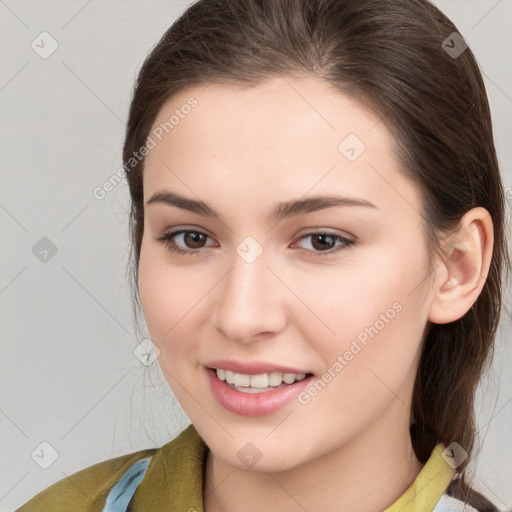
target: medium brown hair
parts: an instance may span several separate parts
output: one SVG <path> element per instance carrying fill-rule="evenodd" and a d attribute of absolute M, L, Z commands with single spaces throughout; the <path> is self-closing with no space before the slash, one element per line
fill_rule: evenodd
<path fill-rule="evenodd" d="M 479 297 L 469 311 L 457 321 L 445 325 L 432 324 L 425 339 L 414 389 L 411 414 L 411 437 L 417 458 L 425 463 L 436 443 L 450 444 L 455 441 L 471 455 L 475 440 L 474 396 L 481 374 L 490 362 L 502 306 L 502 273 L 508 278 L 510 259 L 507 248 L 504 193 L 493 138 L 490 111 L 482 77 L 471 49 L 467 48 L 458 56 L 448 53 L 441 43 L 458 30 L 448 18 L 427 0 L 200 0 L 188 7 L 164 35 L 145 60 L 137 79 L 129 112 L 123 156 L 132 201 L 130 214 L 132 287 L 135 315 L 139 314 L 138 271 L 144 219 L 142 174 L 145 160 L 132 159 L 146 143 L 156 117 L 165 102 L 183 88 L 215 82 L 240 84 L 249 87 L 276 76 L 311 76 L 319 78 L 377 112 L 393 135 L 396 143 L 395 151 L 401 172 L 415 183 L 422 194 L 422 217 L 432 271 L 434 254 L 443 254 L 447 233 L 456 234 L 461 217 L 472 208 L 480 206 L 488 210 L 494 226 L 494 248 L 488 276 Z M 456 469 L 460 472 L 458 496 L 479 506 L 485 504 L 484 498 L 468 488 L 465 479 L 471 456 Z"/>

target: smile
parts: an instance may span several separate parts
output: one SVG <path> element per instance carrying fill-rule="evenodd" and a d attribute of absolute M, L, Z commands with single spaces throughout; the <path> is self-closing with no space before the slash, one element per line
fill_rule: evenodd
<path fill-rule="evenodd" d="M 216 374 L 219 379 L 230 384 L 232 388 L 242 392 L 253 393 L 264 392 L 271 388 L 286 386 L 298 381 L 302 380 L 306 377 L 306 373 L 289 373 L 275 372 L 252 375 L 239 373 L 219 368 L 220 369 L 216 369 Z"/>
<path fill-rule="evenodd" d="M 252 375 L 238 373 L 222 369 L 204 367 L 210 390 L 217 402 L 225 409 L 236 414 L 248 416 L 261 416 L 271 414 L 291 403 L 297 396 L 311 384 L 314 374 L 299 373 L 301 374 L 275 372 Z"/>

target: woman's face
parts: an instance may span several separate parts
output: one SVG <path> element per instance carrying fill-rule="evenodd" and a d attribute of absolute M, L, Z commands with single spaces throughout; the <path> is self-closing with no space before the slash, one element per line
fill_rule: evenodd
<path fill-rule="evenodd" d="M 214 455 L 236 468 L 268 471 L 291 468 L 334 450 L 344 449 L 365 438 L 365 447 L 408 436 L 412 390 L 432 297 L 422 223 L 420 195 L 412 183 L 400 174 L 392 149 L 393 140 L 378 115 L 314 78 L 273 79 L 251 88 L 220 84 L 184 89 L 161 109 L 150 134 L 143 178 L 145 219 L 139 270 L 140 296 L 151 339 L 160 351 L 158 362 L 173 392 Z M 219 379 L 212 367 L 234 372 L 235 385 L 264 387 L 237 390 Z M 275 385 L 285 373 L 295 373 L 295 384 Z M 178 230 L 184 230 L 166 241 L 156 239 Z M 173 205 L 171 194 L 185 198 Z M 172 247 L 191 252 L 174 253 Z"/>

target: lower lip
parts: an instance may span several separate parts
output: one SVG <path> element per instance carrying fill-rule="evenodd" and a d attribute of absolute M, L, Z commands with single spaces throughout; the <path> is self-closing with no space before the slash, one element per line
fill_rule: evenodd
<path fill-rule="evenodd" d="M 261 416 L 271 414 L 284 407 L 295 399 L 304 389 L 308 387 L 313 377 L 311 375 L 302 380 L 286 386 L 259 393 L 245 393 L 232 388 L 224 381 L 222 381 L 216 376 L 216 371 L 209 368 L 205 368 L 212 393 L 219 403 L 227 410 L 234 413 L 247 416 Z"/>

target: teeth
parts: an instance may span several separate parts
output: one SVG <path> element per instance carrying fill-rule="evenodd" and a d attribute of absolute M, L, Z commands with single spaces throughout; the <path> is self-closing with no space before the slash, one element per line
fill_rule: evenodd
<path fill-rule="evenodd" d="M 279 372 L 273 372 L 269 374 L 268 385 L 271 386 L 279 386 L 282 382 L 283 378 L 283 374 Z"/>
<path fill-rule="evenodd" d="M 232 371 L 226 370 L 225 373 L 225 379 L 228 383 L 233 384 L 234 384 L 234 374 Z"/>
<path fill-rule="evenodd" d="M 257 388 L 267 388 L 269 385 L 269 378 L 268 374 L 259 374 L 257 375 L 251 375 L 250 378 L 250 387 Z"/>
<path fill-rule="evenodd" d="M 292 373 L 285 373 L 282 378 L 284 382 L 288 384 L 292 384 L 296 379 L 296 375 Z"/>
<path fill-rule="evenodd" d="M 304 379 L 306 375 L 305 373 L 296 374 L 292 373 L 287 373 L 275 372 L 253 375 L 242 374 L 222 369 L 217 369 L 216 373 L 219 379 L 237 387 L 242 387 L 260 389 L 280 386 L 283 382 L 286 384 L 290 384 Z"/>
<path fill-rule="evenodd" d="M 240 387 L 249 387 L 250 385 L 250 381 L 251 379 L 249 375 L 245 375 L 237 373 L 235 373 L 233 377 L 234 382 L 233 383 L 235 386 Z"/>

